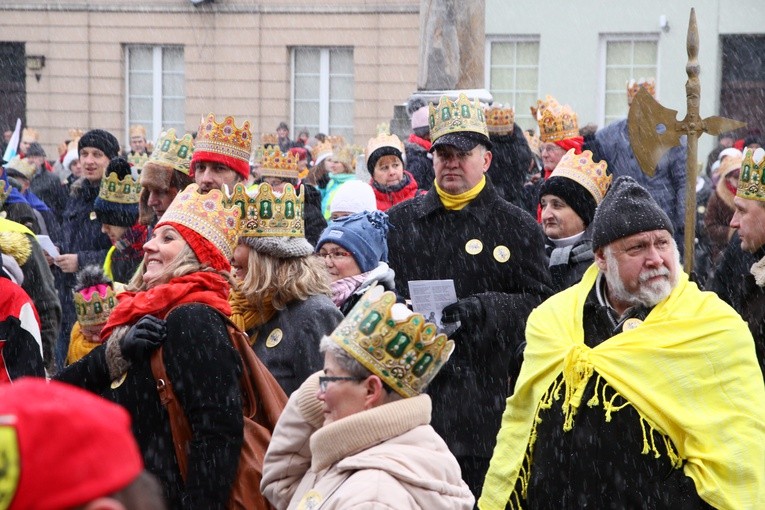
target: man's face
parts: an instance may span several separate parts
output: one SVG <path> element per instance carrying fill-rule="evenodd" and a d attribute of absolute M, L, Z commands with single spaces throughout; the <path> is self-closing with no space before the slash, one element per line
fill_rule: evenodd
<path fill-rule="evenodd" d="M 492 159 L 492 153 L 479 144 L 469 151 L 462 151 L 451 145 L 438 146 L 434 151 L 433 159 L 436 183 L 443 190 L 452 195 L 457 195 L 468 191 L 476 186 L 481 180 L 484 174 L 488 169 Z"/>
<path fill-rule="evenodd" d="M 44 164 L 45 160 L 45 156 L 27 156 L 28 161 L 33 164 L 38 168 L 39 168 Z"/>
<path fill-rule="evenodd" d="M 148 190 L 147 205 L 151 207 L 157 219 L 159 220 L 172 202 L 175 197 L 178 193 L 178 189 L 172 186 L 167 189 L 145 184 L 142 188 Z"/>
<path fill-rule="evenodd" d="M 22 136 L 22 138 L 19 147 L 19 151 L 25 154 L 28 150 L 31 143 L 35 142 L 35 140 L 31 138 Z"/>
<path fill-rule="evenodd" d="M 108 165 L 110 160 L 108 156 L 99 149 L 92 147 L 83 147 L 79 153 L 79 159 L 82 169 L 82 176 L 93 183 L 101 180 Z"/>
<path fill-rule="evenodd" d="M 562 199 L 556 195 L 547 194 L 540 198 L 542 227 L 546 236 L 551 239 L 562 239 L 573 236 L 585 230 L 585 226 L 583 221 L 575 211 Z"/>
<path fill-rule="evenodd" d="M 288 130 L 284 128 L 278 128 L 277 130 L 277 134 L 279 138 L 286 138 L 288 135 Z"/>
<path fill-rule="evenodd" d="M 141 153 L 145 151 L 146 145 L 146 141 L 144 137 L 140 136 L 130 136 L 130 142 L 131 150 L 136 153 Z"/>
<path fill-rule="evenodd" d="M 632 235 L 613 242 L 604 248 L 598 249 L 595 254 L 596 263 L 606 278 L 609 299 L 612 305 L 619 310 L 619 306 L 626 308 L 637 305 L 652 307 L 667 297 L 679 280 L 679 254 L 671 234 L 665 230 L 655 230 Z"/>
<path fill-rule="evenodd" d="M 741 248 L 745 251 L 753 253 L 765 244 L 765 203 L 755 200 L 746 199 L 736 196 L 734 200 L 735 211 L 732 219 L 730 223 L 730 227 L 738 230 L 739 236 L 741 240 Z"/>
<path fill-rule="evenodd" d="M 550 142 L 546 142 L 541 145 L 540 150 L 544 169 L 550 173 L 557 165 L 565 154 L 565 150 L 554 143 Z"/>
<path fill-rule="evenodd" d="M 212 161 L 198 161 L 194 163 L 194 178 L 196 183 L 199 187 L 200 192 L 206 193 L 214 189 L 222 189 L 223 185 L 227 185 L 229 190 L 232 190 L 235 184 L 241 181 L 241 178 L 237 172 L 224 164 Z"/>

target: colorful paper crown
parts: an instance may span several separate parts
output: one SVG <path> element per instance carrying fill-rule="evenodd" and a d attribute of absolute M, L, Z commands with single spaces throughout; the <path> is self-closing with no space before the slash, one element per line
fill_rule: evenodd
<path fill-rule="evenodd" d="M 233 117 L 227 116 L 221 124 L 217 123 L 214 114 L 211 113 L 201 122 L 194 145 L 196 151 L 203 151 L 222 155 L 244 161 L 249 165 L 250 154 L 252 143 L 252 139 L 249 121 L 245 121 L 241 128 L 237 127 Z"/>
<path fill-rule="evenodd" d="M 592 151 L 586 150 L 580 154 L 576 155 L 574 149 L 570 149 L 562 158 L 551 174 L 550 178 L 556 176 L 568 178 L 576 182 L 589 191 L 595 200 L 595 204 L 600 204 L 609 188 L 614 177 L 607 173 L 607 165 L 606 161 L 601 161 L 597 163 L 593 162 L 592 157 Z"/>
<path fill-rule="evenodd" d="M 133 178 L 132 175 L 127 175 L 121 180 L 116 172 L 111 172 L 101 180 L 99 198 L 108 202 L 120 204 L 138 204 L 140 199 L 141 189 L 140 183 Z"/>
<path fill-rule="evenodd" d="M 12 169 L 18 171 L 28 179 L 31 180 L 34 176 L 37 170 L 36 166 L 26 158 L 22 158 L 18 155 L 17 155 L 9 161 L 5 166 L 8 169 Z"/>
<path fill-rule="evenodd" d="M 145 163 L 149 160 L 149 155 L 145 153 L 140 153 L 136 154 L 127 154 L 126 160 L 133 166 L 140 171 L 143 167 Z"/>
<path fill-rule="evenodd" d="M 314 148 L 313 146 L 311 153 L 313 162 L 318 162 L 324 159 L 333 153 L 333 145 L 328 139 L 327 141 L 318 143 Z"/>
<path fill-rule="evenodd" d="M 537 156 L 541 156 L 540 148 L 541 142 L 540 137 L 536 134 L 532 134 L 525 130 L 523 130 L 524 136 L 532 152 Z"/>
<path fill-rule="evenodd" d="M 454 343 L 443 334 L 437 334 L 437 325 L 425 321 L 421 314 L 412 313 L 402 304 L 397 304 L 395 293 L 386 291 L 380 286 L 375 286 L 364 294 L 360 300 L 329 337 L 370 371 L 377 375 L 401 396 L 410 397 L 420 394 L 448 360 L 454 349 Z"/>
<path fill-rule="evenodd" d="M 376 126 L 376 133 L 378 136 L 384 134 L 390 135 L 390 123 L 388 122 L 384 122 L 379 124 Z"/>
<path fill-rule="evenodd" d="M 344 137 L 339 135 L 331 135 L 326 137 L 326 141 L 328 141 L 332 146 L 337 148 L 338 147 L 344 146 L 346 143 Z"/>
<path fill-rule="evenodd" d="M 278 147 L 264 150 L 261 160 L 261 167 L 259 171 L 260 175 L 264 177 L 277 177 L 283 179 L 297 179 L 299 174 L 298 164 L 299 158 L 298 154 L 289 153 L 285 154 L 281 152 Z"/>
<path fill-rule="evenodd" d="M 350 169 L 354 169 L 356 161 L 354 152 L 352 146 L 345 145 L 333 151 L 333 158 L 337 161 L 343 163 L 349 167 Z"/>
<path fill-rule="evenodd" d="M 761 148 L 755 150 L 747 149 L 745 153 L 741 168 L 737 192 L 737 196 L 746 199 L 765 201 L 765 149 Z"/>
<path fill-rule="evenodd" d="M 146 137 L 146 130 L 144 126 L 140 125 L 135 125 L 130 127 L 129 134 L 131 138 L 133 137 L 137 137 L 139 136 L 145 139 Z"/>
<path fill-rule="evenodd" d="M 157 141 L 155 148 L 149 159 L 151 162 L 170 167 L 186 175 L 189 175 L 191 160 L 194 149 L 194 141 L 192 135 L 187 133 L 180 139 L 176 138 L 175 129 L 172 128 L 161 134 Z"/>
<path fill-rule="evenodd" d="M 577 115 L 569 105 L 561 106 L 553 96 L 548 95 L 545 100 L 538 100 L 536 108 L 531 107 L 531 113 L 537 120 L 539 127 L 540 138 L 542 142 L 553 142 L 575 137 L 579 135 L 578 122 Z"/>
<path fill-rule="evenodd" d="M 390 147 L 398 150 L 399 154 L 403 154 L 405 149 L 403 144 L 397 135 L 392 135 L 383 133 L 369 140 L 365 152 L 365 156 L 367 160 L 379 149 L 387 147 Z"/>
<path fill-rule="evenodd" d="M 77 319 L 81 326 L 92 326 L 105 324 L 113 308 L 117 305 L 117 301 L 115 291 L 110 285 L 106 285 L 104 297 L 96 290 L 93 291 L 89 300 L 85 298 L 81 291 L 74 293 L 74 301 Z"/>
<path fill-rule="evenodd" d="M 263 133 L 261 136 L 261 144 L 265 146 L 270 145 L 278 145 L 278 135 L 274 133 Z"/>
<path fill-rule="evenodd" d="M 182 192 L 178 194 L 162 216 L 161 223 L 177 223 L 193 230 L 214 245 L 226 258 L 231 259 L 235 248 L 241 215 L 240 208 L 232 204 L 221 190 L 214 189 L 205 194 L 198 193 L 198 184 L 192 183 Z"/>
<path fill-rule="evenodd" d="M 269 183 L 263 183 L 253 188 L 249 191 L 239 182 L 234 188 L 233 193 L 230 198 L 225 199 L 226 206 L 238 208 L 241 219 L 239 230 L 239 237 L 304 237 L 304 190 L 301 186 L 300 194 L 296 195 L 294 187 L 289 183 L 284 185 L 284 191 L 280 194 L 275 193 Z"/>
<path fill-rule="evenodd" d="M 445 95 L 441 97 L 437 106 L 429 104 L 429 123 L 431 140 L 435 141 L 440 137 L 446 134 L 461 132 L 474 132 L 488 137 L 488 133 L 483 108 L 477 99 L 472 104 L 465 94 L 460 93 L 457 101 L 453 102 Z"/>
<path fill-rule="evenodd" d="M 655 97 L 655 88 L 656 86 L 655 79 L 651 77 L 646 79 L 641 77 L 636 81 L 633 79 L 629 80 L 626 85 L 627 89 L 628 103 L 630 104 L 641 87 L 645 88 L 647 92 L 649 92 L 652 97 Z"/>
<path fill-rule="evenodd" d="M 504 135 L 511 134 L 514 129 L 514 123 L 515 113 L 513 107 L 504 107 L 500 104 L 486 108 L 484 113 L 487 125 L 487 129 L 490 134 Z"/>

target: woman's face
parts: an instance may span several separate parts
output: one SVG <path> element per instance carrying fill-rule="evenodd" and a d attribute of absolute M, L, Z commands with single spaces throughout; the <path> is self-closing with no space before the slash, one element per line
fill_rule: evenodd
<path fill-rule="evenodd" d="M 165 283 L 159 279 L 170 264 L 187 244 L 178 231 L 167 225 L 163 225 L 153 231 L 152 238 L 143 246 L 144 252 L 144 257 L 143 261 L 145 270 L 143 277 L 144 283 L 153 286 L 160 283 Z"/>
<path fill-rule="evenodd" d="M 242 244 L 238 244 L 235 249 L 231 264 L 233 273 L 236 279 L 242 282 L 246 276 L 248 271 L 250 248 L 246 245 Z"/>
<path fill-rule="evenodd" d="M 379 184 L 385 186 L 393 186 L 399 184 L 403 177 L 403 165 L 400 159 L 394 155 L 387 155 L 378 159 L 374 168 L 373 179 Z"/>
<path fill-rule="evenodd" d="M 366 409 L 366 388 L 362 380 L 344 379 L 326 382 L 326 391 L 318 390 L 317 397 L 323 404 L 324 426 Z M 342 369 L 331 353 L 326 352 L 324 359 L 324 374 L 328 377 L 350 377 L 349 373 Z"/>
<path fill-rule="evenodd" d="M 322 245 L 317 255 L 323 259 L 333 282 L 347 277 L 361 274 L 361 271 L 353 256 L 344 248 L 334 243 L 328 242 Z"/>

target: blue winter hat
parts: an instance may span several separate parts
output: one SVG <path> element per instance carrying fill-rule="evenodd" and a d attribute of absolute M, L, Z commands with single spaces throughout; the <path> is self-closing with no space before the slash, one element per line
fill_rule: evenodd
<path fill-rule="evenodd" d="M 321 247 L 328 242 L 336 244 L 346 249 L 354 258 L 362 273 L 370 271 L 377 267 L 380 261 L 388 262 L 387 233 L 389 226 L 388 215 L 379 211 L 363 212 L 333 220 L 322 233 L 316 245 L 315 251 L 318 253 Z"/>

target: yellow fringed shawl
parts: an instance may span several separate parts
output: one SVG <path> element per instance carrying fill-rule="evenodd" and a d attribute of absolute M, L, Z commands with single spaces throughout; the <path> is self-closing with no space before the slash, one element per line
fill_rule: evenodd
<path fill-rule="evenodd" d="M 574 417 L 587 382 L 594 371 L 637 410 L 641 417 L 641 426 L 648 426 L 669 438 L 677 451 L 667 447 L 671 460 L 684 461 L 684 473 L 693 479 L 700 498 L 719 509 L 762 508 L 765 501 L 765 385 L 757 363 L 752 336 L 742 319 L 713 293 L 700 291 L 683 272 L 677 286 L 669 297 L 655 307 L 639 327 L 619 334 L 593 348 L 584 345 L 582 319 L 583 305 L 597 277 L 598 269 L 593 264 L 578 284 L 550 298 L 531 313 L 527 323 L 524 361 L 514 395 L 508 399 L 496 445 L 478 505 L 481 510 L 504 509 L 511 496 L 514 506 L 520 502 L 519 495 L 513 493 L 517 479 L 528 480 L 528 469 L 533 469 L 533 450 L 528 452 L 528 445 L 535 440 L 535 421 L 539 406 L 551 400 L 555 381 L 563 372 L 565 428 L 575 426 Z"/>

